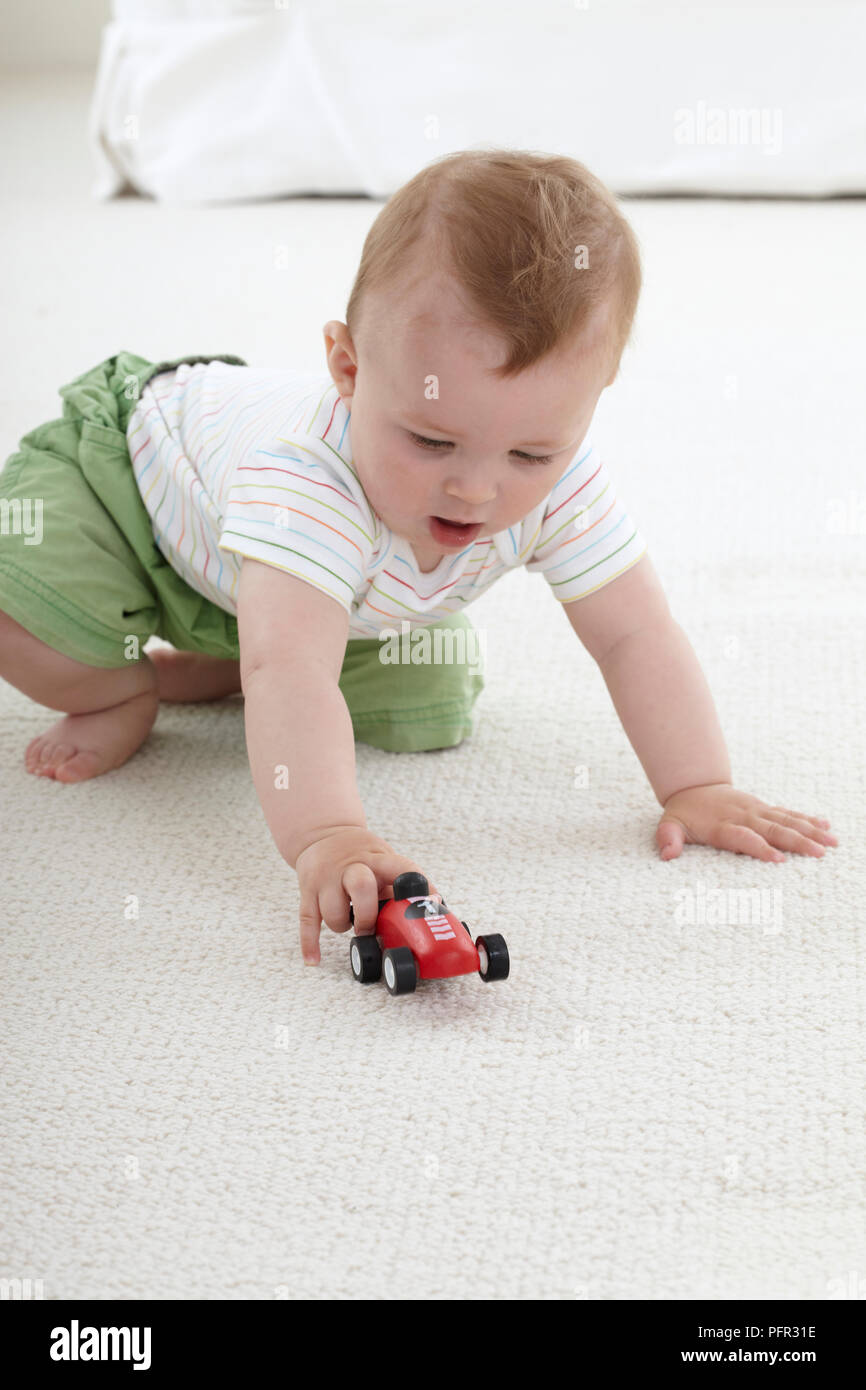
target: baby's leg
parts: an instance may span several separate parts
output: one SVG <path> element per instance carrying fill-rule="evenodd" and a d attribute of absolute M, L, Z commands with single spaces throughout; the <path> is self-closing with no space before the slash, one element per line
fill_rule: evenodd
<path fill-rule="evenodd" d="M 36 702 L 67 713 L 45 733 L 30 742 L 24 757 L 27 771 L 67 783 L 89 779 L 124 763 L 147 737 L 156 717 L 159 701 L 155 668 L 146 656 L 121 668 L 94 668 L 64 655 L 42 641 L 0 610 L 0 676 Z"/>
<path fill-rule="evenodd" d="M 216 700 L 242 691 L 239 660 L 202 655 L 193 652 L 157 647 L 149 654 L 156 671 L 159 700 L 167 702 L 202 702 Z"/>

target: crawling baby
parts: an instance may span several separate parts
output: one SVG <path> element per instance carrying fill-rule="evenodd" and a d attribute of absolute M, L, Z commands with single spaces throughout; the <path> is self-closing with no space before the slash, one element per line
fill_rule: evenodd
<path fill-rule="evenodd" d="M 70 784 L 122 765 L 147 738 L 161 701 L 200 701 L 242 692 L 251 775 L 276 847 L 299 877 L 302 956 L 318 963 L 320 925 L 369 932 L 397 874 L 422 868 L 369 830 L 355 778 L 355 740 L 398 752 L 454 747 L 472 732 L 474 704 L 484 683 L 466 607 L 516 565 L 541 574 L 579 640 L 596 662 L 662 811 L 655 838 L 662 858 L 674 858 L 690 842 L 779 862 L 786 851 L 819 856 L 836 841 L 828 822 L 736 790 L 710 691 L 691 645 L 671 613 L 646 546 L 588 432 L 600 394 L 615 380 L 642 286 L 638 242 L 611 194 L 584 166 L 568 158 L 501 150 L 450 154 L 425 167 L 385 204 L 367 236 L 345 319 L 324 325 L 327 374 L 252 367 L 235 355 L 191 356 L 157 363 L 123 351 L 60 388 L 64 416 L 31 430 L 0 472 L 0 676 L 62 717 L 26 748 L 27 770 Z M 394 637 L 420 634 L 409 660 L 393 659 Z M 152 635 L 172 645 L 143 651 Z"/>

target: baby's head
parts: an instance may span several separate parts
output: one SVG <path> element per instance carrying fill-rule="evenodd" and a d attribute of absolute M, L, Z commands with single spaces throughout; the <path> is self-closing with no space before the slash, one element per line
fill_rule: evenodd
<path fill-rule="evenodd" d="M 418 558 L 444 552 L 430 531 L 430 517 L 482 522 L 482 537 L 514 526 L 542 501 L 565 470 L 588 429 L 602 390 L 614 380 L 632 327 L 642 280 L 637 240 L 609 191 L 584 166 L 566 157 L 498 150 L 450 154 L 429 164 L 389 199 L 369 231 L 343 323 L 331 320 L 324 328 L 329 371 L 350 413 L 354 465 L 371 504 L 392 531 L 410 541 Z"/>

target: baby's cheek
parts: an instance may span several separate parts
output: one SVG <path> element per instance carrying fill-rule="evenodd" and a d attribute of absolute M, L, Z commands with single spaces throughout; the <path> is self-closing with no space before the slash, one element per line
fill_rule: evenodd
<path fill-rule="evenodd" d="M 390 469 L 386 478 L 380 483 L 379 492 L 384 505 L 402 513 L 415 512 L 423 506 L 425 491 L 421 482 L 408 476 L 406 469 L 398 465 Z"/>

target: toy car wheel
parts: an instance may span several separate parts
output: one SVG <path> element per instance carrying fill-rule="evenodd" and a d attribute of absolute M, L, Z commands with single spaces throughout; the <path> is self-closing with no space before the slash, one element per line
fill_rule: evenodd
<path fill-rule="evenodd" d="M 409 947 L 388 948 L 383 954 L 383 971 L 387 990 L 393 995 L 415 992 L 417 976 L 415 959 Z"/>
<path fill-rule="evenodd" d="M 352 940 L 350 950 L 350 962 L 354 978 L 362 983 L 377 982 L 382 976 L 382 950 L 375 935 L 360 935 Z"/>
<path fill-rule="evenodd" d="M 465 928 L 471 939 L 471 931 L 466 922 L 461 920 L 461 925 Z"/>
<path fill-rule="evenodd" d="M 479 973 L 482 979 L 488 982 L 508 978 L 510 965 L 508 951 L 504 938 L 499 933 L 483 936 L 479 936 L 476 940 L 475 945 L 479 955 Z"/>

